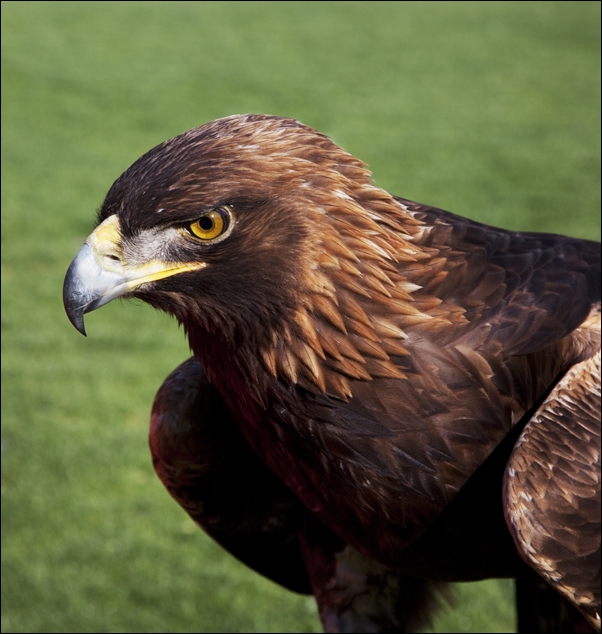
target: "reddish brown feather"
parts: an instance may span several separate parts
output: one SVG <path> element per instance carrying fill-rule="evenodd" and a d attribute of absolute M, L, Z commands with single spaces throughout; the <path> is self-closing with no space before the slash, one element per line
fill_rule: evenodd
<path fill-rule="evenodd" d="M 191 344 L 253 449 L 305 504 L 349 543 L 383 563 L 402 566 L 403 553 L 427 531 L 525 413 L 545 403 L 547 393 L 569 368 L 599 351 L 600 341 L 584 324 L 600 293 L 599 244 L 544 234 L 524 234 L 488 227 L 436 209 L 394 197 L 373 185 L 365 165 L 310 128 L 292 120 L 254 115 L 228 118 L 189 132 L 152 150 L 118 180 L 107 197 L 100 219 L 119 212 L 127 257 L 135 261 L 143 232 L 166 222 L 178 223 L 219 204 L 231 205 L 237 223 L 230 237 L 203 252 L 185 251 L 188 259 L 208 257 L 210 264 L 195 278 L 160 282 L 135 294 L 174 315 L 185 325 Z M 565 490 L 582 475 L 567 468 L 554 484 Z M 529 467 L 519 455 L 516 464 Z M 160 218 L 153 211 L 168 209 Z"/>

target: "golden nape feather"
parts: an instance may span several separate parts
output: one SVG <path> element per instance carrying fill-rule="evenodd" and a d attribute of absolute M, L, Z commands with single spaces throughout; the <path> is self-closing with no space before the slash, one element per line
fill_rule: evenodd
<path fill-rule="evenodd" d="M 168 377 L 155 398 L 151 426 L 151 447 L 155 470 L 171 494 L 205 531 L 247 565 L 292 590 L 315 594 L 325 631 L 407 631 L 427 625 L 444 583 L 496 577 L 516 577 L 520 627 L 545 631 L 600 629 L 600 311 L 600 244 L 578 238 L 498 229 L 394 196 L 375 186 L 366 166 L 323 135 L 292 119 L 248 114 L 217 120 L 166 141 L 140 158 L 113 184 L 100 210 L 97 226 L 70 266 L 64 285 L 64 305 L 73 324 L 84 333 L 83 315 L 118 297 L 136 297 L 175 316 L 184 327 L 194 355 Z"/>

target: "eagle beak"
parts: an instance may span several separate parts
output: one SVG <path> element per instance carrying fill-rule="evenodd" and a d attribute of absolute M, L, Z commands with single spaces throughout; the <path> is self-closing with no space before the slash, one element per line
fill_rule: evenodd
<path fill-rule="evenodd" d="M 204 268 L 205 263 L 172 263 L 159 260 L 154 260 L 138 265 L 128 265 L 123 254 L 120 225 L 118 215 L 112 215 L 99 225 L 88 238 L 71 263 L 66 274 L 63 290 L 63 300 L 66 313 L 73 326 L 85 336 L 84 314 L 97 309 L 116 298 L 126 295 L 142 284 L 169 277 L 178 273 Z"/>

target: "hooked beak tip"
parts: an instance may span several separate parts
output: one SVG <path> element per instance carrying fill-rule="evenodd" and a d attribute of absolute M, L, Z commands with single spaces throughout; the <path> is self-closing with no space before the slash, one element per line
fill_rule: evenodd
<path fill-rule="evenodd" d="M 74 311 L 70 312 L 66 310 L 69 319 L 71 323 L 83 336 L 87 336 L 85 329 L 83 314 L 83 311 Z"/>

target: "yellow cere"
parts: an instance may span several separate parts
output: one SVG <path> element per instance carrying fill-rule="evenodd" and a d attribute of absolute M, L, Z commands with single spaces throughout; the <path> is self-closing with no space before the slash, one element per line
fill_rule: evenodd
<path fill-rule="evenodd" d="M 105 219 L 90 235 L 86 241 L 94 250 L 99 256 L 110 255 L 121 257 L 121 233 L 118 215 L 114 214 Z"/>

